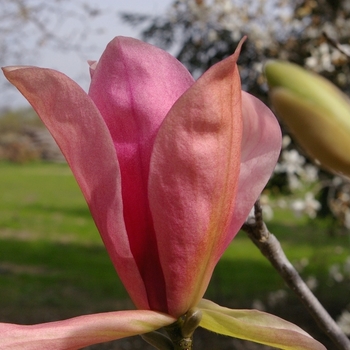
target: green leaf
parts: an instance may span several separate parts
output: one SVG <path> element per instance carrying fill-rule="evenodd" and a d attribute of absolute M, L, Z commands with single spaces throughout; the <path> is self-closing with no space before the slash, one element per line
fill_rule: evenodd
<path fill-rule="evenodd" d="M 286 350 L 327 350 L 324 346 L 313 338 L 307 333 L 297 326 L 278 317 L 267 313 L 255 310 L 234 310 L 220 306 L 210 301 L 204 299 L 198 304 L 198 308 L 202 311 L 203 315 L 200 326 L 208 330 L 225 335 L 255 342 Z"/>

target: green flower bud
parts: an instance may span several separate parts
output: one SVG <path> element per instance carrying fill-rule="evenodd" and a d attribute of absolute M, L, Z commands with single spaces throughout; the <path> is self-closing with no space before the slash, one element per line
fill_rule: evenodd
<path fill-rule="evenodd" d="M 270 96 L 272 104 L 280 118 L 285 124 L 306 153 L 328 170 L 350 176 L 350 102 L 345 94 L 323 77 L 305 70 L 297 65 L 281 61 L 269 61 L 265 67 L 265 72 L 270 89 Z"/>

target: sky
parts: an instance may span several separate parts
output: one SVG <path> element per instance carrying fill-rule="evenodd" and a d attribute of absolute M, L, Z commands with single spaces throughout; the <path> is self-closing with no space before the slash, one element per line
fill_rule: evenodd
<path fill-rule="evenodd" d="M 1 62 L 2 65 L 33 65 L 51 68 L 61 71 L 77 82 L 87 91 L 89 83 L 89 74 L 87 60 L 97 60 L 101 55 L 108 42 L 116 36 L 127 36 L 138 37 L 139 30 L 123 23 L 116 13 L 120 12 L 124 12 L 152 14 L 159 14 L 164 13 L 173 0 L 105 0 L 103 2 L 99 0 L 84 0 L 88 5 L 99 7 L 103 6 L 104 13 L 92 22 L 95 27 L 103 28 L 103 33 L 86 38 L 90 45 L 94 47 L 89 50 L 85 50 L 82 52 L 61 52 L 49 46 L 46 49 L 45 46 L 39 50 L 35 47 L 33 39 L 33 50 L 37 50 L 34 64 L 32 59 L 27 59 L 21 56 L 20 61 L 14 62 Z M 0 109 L 5 108 L 20 108 L 28 105 L 25 99 L 11 85 L 5 84 L 6 91 L 2 90 L 0 98 Z M 5 79 L 0 73 L 0 86 L 2 86 Z M 62 28 L 69 30 L 70 25 L 69 21 L 65 24 L 68 28 Z"/>

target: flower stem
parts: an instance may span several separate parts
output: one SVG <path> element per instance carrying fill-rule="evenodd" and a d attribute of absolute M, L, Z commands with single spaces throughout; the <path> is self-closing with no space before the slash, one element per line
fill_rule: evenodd
<path fill-rule="evenodd" d="M 202 312 L 197 308 L 190 308 L 184 316 L 179 318 L 176 322 L 169 326 L 165 327 L 165 331 L 166 330 L 173 344 L 173 350 L 193 350 L 193 334 L 197 327 L 198 327 L 202 317 Z"/>
<path fill-rule="evenodd" d="M 340 350 L 350 350 L 350 341 L 308 287 L 288 259 L 285 254 L 279 242 L 275 236 L 269 232 L 262 218 L 262 209 L 258 200 L 255 204 L 255 218 L 249 220 L 242 226 L 242 230 L 246 232 L 255 245 L 259 248 L 262 253 L 270 262 L 287 284 L 299 298 L 318 325 Z"/>
<path fill-rule="evenodd" d="M 182 327 L 184 322 L 180 317 L 180 319 L 171 325 L 170 325 L 164 328 L 167 332 L 173 344 L 173 349 L 176 350 L 192 350 L 193 348 L 193 337 L 192 333 L 189 337 L 184 337 L 182 333 Z"/>
<path fill-rule="evenodd" d="M 159 332 L 155 331 L 140 335 L 146 342 L 154 347 L 159 350 L 173 350 L 174 348 L 172 341 L 169 338 L 163 334 Z"/>

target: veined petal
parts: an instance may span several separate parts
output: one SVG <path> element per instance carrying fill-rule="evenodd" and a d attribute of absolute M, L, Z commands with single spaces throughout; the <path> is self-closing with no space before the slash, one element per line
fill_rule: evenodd
<path fill-rule="evenodd" d="M 52 322 L 34 325 L 18 325 L 14 324 L 0 323 L 1 350 L 35 350 L 39 349 L 52 350 L 76 350 L 91 345 L 123 338 L 136 335 L 150 332 L 175 322 L 175 319 L 168 315 L 152 311 L 142 310 L 135 311 L 122 311 L 96 314 L 77 317 L 62 321 Z"/>
<path fill-rule="evenodd" d="M 120 172 L 115 150 L 110 134 L 97 108 L 85 92 L 72 80 L 57 71 L 33 67 L 9 67 L 3 69 L 5 75 L 10 82 L 15 85 L 31 104 L 52 134 L 66 158 L 88 203 L 90 210 L 111 258 L 119 274 L 131 297 L 139 308 L 149 308 L 145 288 L 130 248 L 129 241 L 124 225 L 120 178 Z"/>
<path fill-rule="evenodd" d="M 164 51 L 135 39 L 118 37 L 109 44 L 95 68 L 89 94 L 96 104 L 106 122 L 109 129 L 116 149 L 121 171 L 124 209 L 124 217 L 132 252 L 146 286 L 151 309 L 161 311 L 167 311 L 164 277 L 160 264 L 152 218 L 149 210 L 147 185 L 151 152 L 156 134 L 162 121 L 174 103 L 193 83 L 193 79 L 185 67 L 176 59 Z"/>
<path fill-rule="evenodd" d="M 236 199 L 237 205 L 235 206 L 230 229 L 230 235 L 226 235 L 226 240 L 222 248 L 222 253 L 237 233 L 247 217 L 255 202 L 261 193 L 270 178 L 278 159 L 281 150 L 282 138 L 281 130 L 278 121 L 268 107 L 255 97 L 242 91 L 243 134 L 240 175 L 239 176 L 238 190 Z"/>
<path fill-rule="evenodd" d="M 205 291 L 217 259 L 217 251 L 221 249 L 231 219 L 237 187 L 240 164 L 242 126 L 241 93 L 240 79 L 236 63 L 239 53 L 238 48 L 235 54 L 211 68 L 187 91 L 183 94 L 170 111 L 159 130 L 154 146 L 151 162 L 149 185 L 149 198 L 156 232 L 160 258 L 166 280 L 167 296 L 169 313 L 178 317 L 197 303 Z"/>

